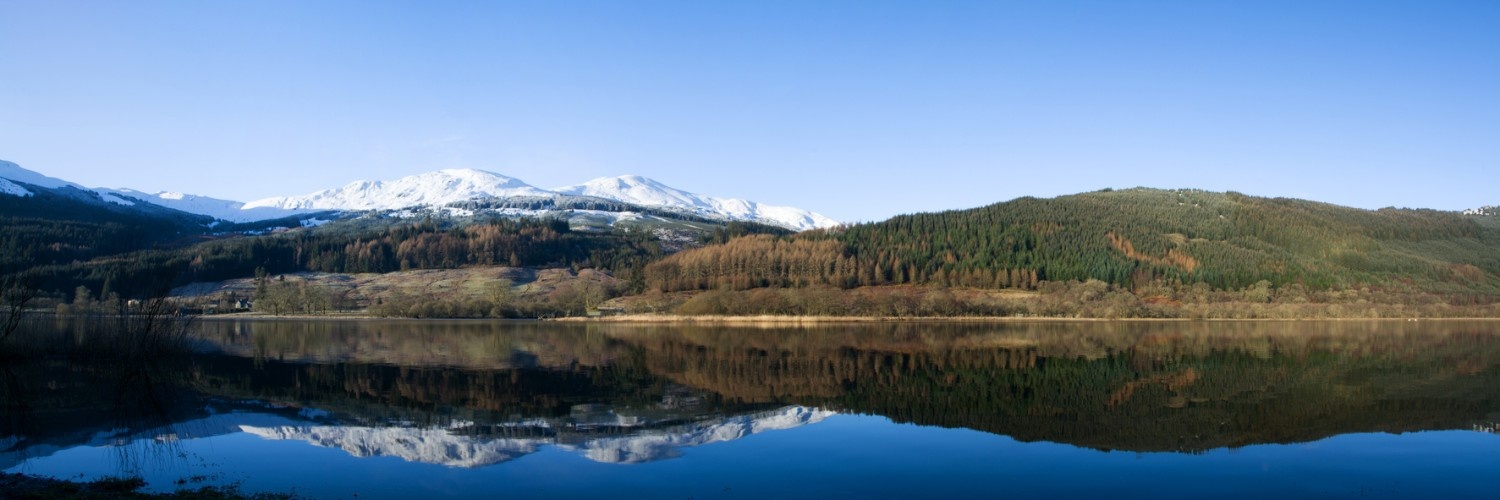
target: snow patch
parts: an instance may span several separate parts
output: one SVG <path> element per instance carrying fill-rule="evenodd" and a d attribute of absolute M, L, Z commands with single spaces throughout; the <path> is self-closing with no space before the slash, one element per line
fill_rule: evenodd
<path fill-rule="evenodd" d="M 101 199 L 107 202 L 124 206 L 133 206 L 136 204 L 113 194 L 105 193 L 100 194 Z"/>
<path fill-rule="evenodd" d="M 20 186 L 5 179 L 0 179 L 0 194 L 24 197 L 33 196 L 33 193 Z"/>

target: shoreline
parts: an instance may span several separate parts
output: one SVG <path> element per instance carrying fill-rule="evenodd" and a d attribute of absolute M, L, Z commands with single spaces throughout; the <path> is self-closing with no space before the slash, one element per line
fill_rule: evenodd
<path fill-rule="evenodd" d="M 1077 322 L 1082 323 L 1113 322 L 1340 322 L 1365 321 L 1392 322 L 1456 321 L 1499 322 L 1500 317 L 1413 317 L 1391 318 L 1340 317 L 1264 318 L 1102 318 L 1047 316 L 806 316 L 784 315 L 705 315 L 631 314 L 611 316 L 582 316 L 543 318 L 491 318 L 433 317 L 425 318 L 376 316 L 362 313 L 339 313 L 327 315 L 273 315 L 261 313 L 233 313 L 225 314 L 192 316 L 192 321 L 301 321 L 314 320 L 337 321 L 458 321 L 532 323 L 536 322 L 649 324 L 706 323 L 740 324 L 757 323 L 801 324 L 947 322 L 956 323 Z M 32 317 L 47 316 L 57 318 L 87 316 L 83 315 L 59 315 L 52 313 L 41 313 Z"/>
<path fill-rule="evenodd" d="M 1344 321 L 1416 322 L 1425 321 L 1500 321 L 1500 317 L 1407 318 L 1360 318 L 1356 317 L 1334 318 L 1096 318 L 997 316 L 796 316 L 770 315 L 740 316 L 691 316 L 656 314 L 636 314 L 604 317 L 572 317 L 541 320 L 546 321 L 578 323 L 629 323 L 652 324 L 693 323 L 782 323 L 787 324 L 884 323 L 948 322 L 963 323 L 1064 322 L 1094 323 L 1101 322 L 1319 322 Z"/>
<path fill-rule="evenodd" d="M 156 492 L 144 491 L 148 483 L 138 477 L 108 477 L 90 480 L 57 478 L 25 473 L 0 472 L 0 498 L 64 498 L 97 499 L 132 498 L 141 499 L 164 498 L 187 499 L 197 498 L 210 499 L 284 499 L 298 498 L 293 494 L 268 493 L 248 494 L 242 492 L 237 484 L 222 486 L 199 486 L 195 487 L 179 484 L 179 489 L 171 492 Z"/>

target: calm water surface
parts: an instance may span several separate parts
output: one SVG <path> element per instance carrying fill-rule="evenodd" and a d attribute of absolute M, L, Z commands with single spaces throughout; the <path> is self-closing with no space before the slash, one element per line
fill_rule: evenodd
<path fill-rule="evenodd" d="M 404 321 L 201 321 L 196 325 L 197 353 L 185 359 L 139 367 L 102 366 L 78 361 L 15 362 L 3 367 L 0 470 L 66 478 L 140 475 L 158 492 L 209 484 L 238 484 L 246 492 L 290 492 L 313 497 L 654 497 L 658 498 L 1110 496 L 1493 497 L 1500 438 L 1500 322 L 1368 322 L 881 324 L 781 328 Z M 90 335 L 85 326 L 48 322 L 47 331 L 68 340 Z"/>

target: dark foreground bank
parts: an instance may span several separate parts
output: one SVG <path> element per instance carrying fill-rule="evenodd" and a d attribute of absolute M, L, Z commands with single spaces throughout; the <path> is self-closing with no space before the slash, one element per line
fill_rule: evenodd
<path fill-rule="evenodd" d="M 0 472 L 0 498 L 17 499 L 153 499 L 163 498 L 184 499 L 279 499 L 296 498 L 292 495 L 276 494 L 261 494 L 247 495 L 240 492 L 236 486 L 205 486 L 191 490 L 185 489 L 170 493 L 148 493 L 140 491 L 147 485 L 141 478 L 109 478 L 87 482 L 74 482 L 27 475 Z"/>

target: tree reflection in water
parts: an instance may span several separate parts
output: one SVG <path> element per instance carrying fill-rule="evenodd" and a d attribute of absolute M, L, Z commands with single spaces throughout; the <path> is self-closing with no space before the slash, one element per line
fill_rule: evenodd
<path fill-rule="evenodd" d="M 1500 407 L 1500 337 L 1487 322 L 1263 322 L 917 323 L 826 325 L 808 328 L 659 325 L 371 321 L 207 322 L 196 330 L 204 349 L 183 362 L 124 372 L 64 362 L 14 365 L 6 376 L 5 436 L 27 436 L 13 451 L 47 443 L 83 443 L 100 434 L 164 444 L 154 456 L 170 456 L 174 422 L 204 421 L 210 408 L 280 413 L 257 431 L 269 436 L 318 442 L 314 436 L 345 435 L 346 441 L 320 444 L 396 456 L 423 456 L 415 450 L 378 449 L 383 429 L 406 429 L 437 442 L 453 438 L 475 453 L 463 460 L 478 464 L 507 460 L 543 444 L 560 445 L 598 459 L 641 461 L 674 456 L 673 447 L 704 443 L 706 429 L 738 437 L 752 432 L 723 429 L 785 428 L 763 424 L 778 417 L 798 425 L 820 421 L 824 410 L 882 415 L 898 422 L 974 429 L 1028 441 L 1049 441 L 1106 450 L 1199 452 L 1220 447 L 1308 441 L 1344 433 L 1473 428 L 1494 422 Z"/>

